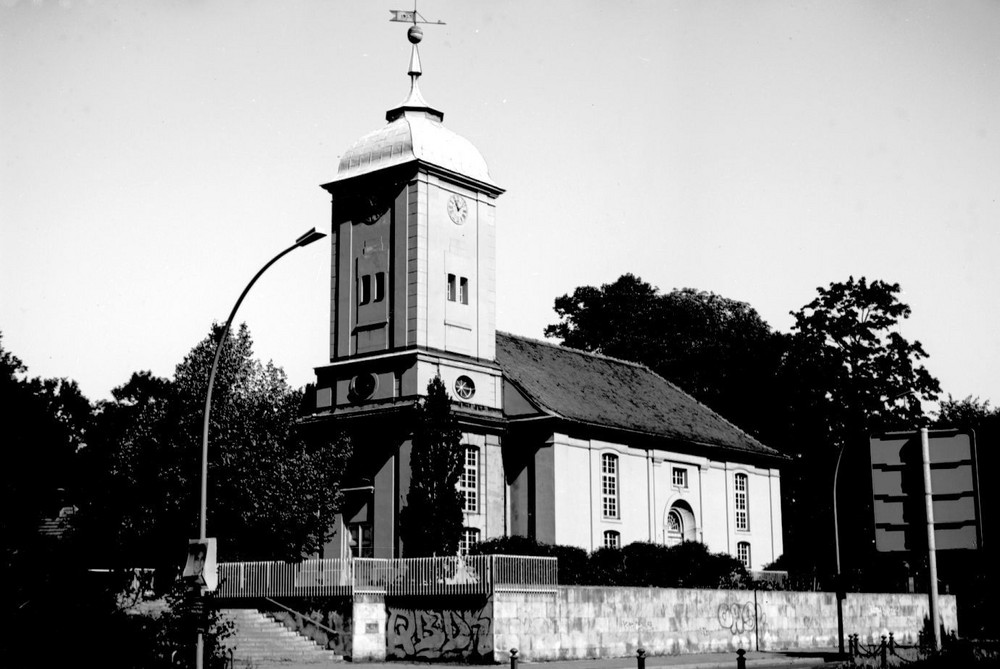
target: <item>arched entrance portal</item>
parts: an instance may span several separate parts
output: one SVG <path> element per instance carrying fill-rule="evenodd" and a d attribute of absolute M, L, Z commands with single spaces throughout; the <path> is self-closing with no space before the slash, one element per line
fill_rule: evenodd
<path fill-rule="evenodd" d="M 684 541 L 695 541 L 698 537 L 695 516 L 689 504 L 682 499 L 671 504 L 664 517 L 664 531 L 665 543 L 669 546 L 678 544 Z"/>

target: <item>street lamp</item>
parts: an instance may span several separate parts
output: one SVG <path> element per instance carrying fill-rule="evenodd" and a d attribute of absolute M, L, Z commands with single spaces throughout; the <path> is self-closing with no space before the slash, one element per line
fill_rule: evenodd
<path fill-rule="evenodd" d="M 258 271 L 244 289 L 233 307 L 218 341 L 210 372 L 205 402 L 202 438 L 202 446 L 199 521 L 199 541 L 205 542 L 207 538 L 207 497 L 209 426 L 213 386 L 219 361 L 233 321 L 239 307 L 249 291 L 263 273 L 282 257 L 299 247 L 303 247 L 324 237 L 325 233 L 320 232 L 313 228 L 296 239 L 294 244 L 277 254 Z M 199 630 L 197 639 L 196 658 L 196 668 L 203 668 L 203 633 Z"/>

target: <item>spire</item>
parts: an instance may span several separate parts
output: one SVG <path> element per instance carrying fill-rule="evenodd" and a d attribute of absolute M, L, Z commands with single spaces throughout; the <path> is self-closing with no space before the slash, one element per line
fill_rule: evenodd
<path fill-rule="evenodd" d="M 407 35 L 408 39 L 412 45 L 408 74 L 411 80 L 410 90 L 406 99 L 398 106 L 386 112 L 386 121 L 393 122 L 407 112 L 421 112 L 439 122 L 443 121 L 443 113 L 430 107 L 421 94 L 418 85 L 418 80 L 422 73 L 418 45 L 423 37 L 423 30 L 415 24 L 409 28 Z"/>

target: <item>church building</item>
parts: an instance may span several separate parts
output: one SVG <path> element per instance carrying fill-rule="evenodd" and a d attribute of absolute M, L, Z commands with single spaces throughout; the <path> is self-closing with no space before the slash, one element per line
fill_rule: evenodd
<path fill-rule="evenodd" d="M 464 467 L 461 479 L 465 517 L 462 551 L 479 541 L 513 534 L 589 550 L 639 541 L 669 544 L 692 539 L 739 558 L 749 569 L 760 569 L 782 554 L 780 456 L 646 367 L 495 330 L 497 206 L 504 189 L 494 182 L 478 149 L 443 125 L 444 114 L 427 103 L 418 88 L 420 27 L 411 29 L 410 93 L 400 105 L 386 112 L 386 125 L 361 137 L 342 156 L 335 178 L 323 186 L 332 198 L 330 363 L 316 369 L 316 410 L 310 422 L 351 431 L 355 450 L 344 506 L 322 557 L 406 557 L 398 525 L 411 480 L 409 410 L 437 375 L 444 381 L 463 432 Z"/>

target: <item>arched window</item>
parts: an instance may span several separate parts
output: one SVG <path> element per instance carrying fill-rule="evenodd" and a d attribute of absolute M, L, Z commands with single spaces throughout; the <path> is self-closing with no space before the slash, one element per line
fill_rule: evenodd
<path fill-rule="evenodd" d="M 683 540 L 684 534 L 684 524 L 683 519 L 680 513 L 677 509 L 671 509 L 667 517 L 667 526 L 666 528 L 668 540 L 677 541 Z"/>
<path fill-rule="evenodd" d="M 603 533 L 603 546 L 606 548 L 620 548 L 621 544 L 620 533 L 617 531 L 610 530 Z"/>
<path fill-rule="evenodd" d="M 747 570 L 751 570 L 751 548 L 749 542 L 738 542 L 737 547 L 737 557 Z"/>
<path fill-rule="evenodd" d="M 734 477 L 735 526 L 737 531 L 749 531 L 748 486 L 748 475 L 741 473 L 736 473 Z"/>
<path fill-rule="evenodd" d="M 463 511 L 467 513 L 479 513 L 479 468 L 480 454 L 479 449 L 473 446 L 465 446 L 463 468 L 460 476 L 459 487 L 463 503 Z"/>
<path fill-rule="evenodd" d="M 606 453 L 601 458 L 602 505 L 602 513 L 604 518 L 619 518 L 618 489 L 618 456 Z"/>
<path fill-rule="evenodd" d="M 480 530 L 475 528 L 463 528 L 462 535 L 459 544 L 459 555 L 467 555 L 473 546 L 480 542 Z"/>

